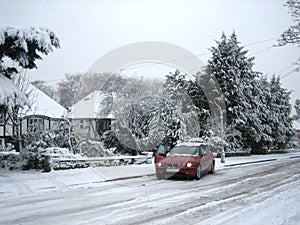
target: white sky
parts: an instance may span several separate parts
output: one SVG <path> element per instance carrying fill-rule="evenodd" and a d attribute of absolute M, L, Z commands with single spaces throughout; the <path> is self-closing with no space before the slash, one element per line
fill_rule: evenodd
<path fill-rule="evenodd" d="M 65 73 L 86 72 L 95 61 L 112 50 L 127 44 L 143 41 L 155 41 L 166 42 L 180 46 L 192 52 L 198 56 L 208 52 L 208 48 L 215 45 L 214 40 L 219 40 L 223 30 L 228 36 L 235 30 L 242 45 L 246 45 L 250 55 L 255 54 L 255 69 L 270 76 L 275 73 L 286 77 L 282 81 L 283 85 L 293 91 L 292 98 L 300 98 L 300 74 L 296 72 L 285 75 L 297 67 L 291 65 L 300 55 L 296 45 L 277 48 L 270 48 L 285 29 L 294 22 L 284 6 L 284 0 L 180 0 L 99 0 L 0 0 L 0 25 L 35 26 L 48 27 L 56 33 L 61 42 L 61 49 L 55 51 L 38 63 L 38 69 L 28 73 L 31 80 L 39 79 L 48 81 L 51 85 L 53 81 L 57 82 L 64 78 Z M 161 73 L 162 76 L 172 68 L 157 66 L 148 66 L 133 70 L 127 70 L 131 73 L 142 73 L 147 76 Z M 208 54 L 198 57 L 205 63 L 210 55 Z M 253 43 L 273 39 L 259 44 L 247 45 Z"/>

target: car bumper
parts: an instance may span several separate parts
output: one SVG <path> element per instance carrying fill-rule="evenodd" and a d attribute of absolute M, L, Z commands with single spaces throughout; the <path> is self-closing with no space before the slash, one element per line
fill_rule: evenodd
<path fill-rule="evenodd" d="M 197 168 L 187 168 L 175 169 L 161 168 L 156 168 L 156 173 L 157 177 L 163 178 L 178 177 L 196 177 L 196 174 Z"/>

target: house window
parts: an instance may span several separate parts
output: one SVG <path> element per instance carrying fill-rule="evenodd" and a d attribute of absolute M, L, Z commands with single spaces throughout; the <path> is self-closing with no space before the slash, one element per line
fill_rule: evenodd
<path fill-rule="evenodd" d="M 82 120 L 80 120 L 79 125 L 81 129 L 84 127 L 84 121 Z"/>
<path fill-rule="evenodd" d="M 104 134 L 102 133 L 104 132 L 111 129 L 111 120 L 109 119 L 100 119 L 102 120 L 98 120 L 96 124 L 98 133 L 100 135 Z"/>
<path fill-rule="evenodd" d="M 4 139 L 0 139 L 0 149 L 3 148 L 4 150 L 5 144 L 5 143 Z"/>
<path fill-rule="evenodd" d="M 28 129 L 29 131 L 34 132 L 43 131 L 44 129 L 44 119 L 42 118 L 31 118 L 29 119 L 28 120 Z"/>
<path fill-rule="evenodd" d="M 4 112 L 0 112 L 0 125 L 4 125 Z"/>

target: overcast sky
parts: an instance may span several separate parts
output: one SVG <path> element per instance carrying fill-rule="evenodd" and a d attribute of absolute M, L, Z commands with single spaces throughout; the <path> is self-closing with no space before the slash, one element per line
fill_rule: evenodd
<path fill-rule="evenodd" d="M 210 56 L 207 49 L 215 45 L 214 39 L 218 41 L 223 31 L 229 36 L 234 29 L 239 40 L 249 51 L 248 56 L 255 56 L 255 70 L 270 76 L 274 74 L 283 76 L 282 82 L 284 86 L 294 91 L 292 98 L 300 98 L 300 72 L 289 73 L 296 68 L 292 64 L 300 55 L 299 50 L 296 46 L 272 47 L 282 32 L 293 22 L 282 0 L 189 0 L 81 0 L 0 0 L 0 17 L 1 25 L 31 26 L 39 26 L 48 27 L 56 33 L 61 42 L 61 48 L 46 56 L 38 64 L 38 69 L 28 73 L 31 80 L 39 79 L 47 81 L 51 84 L 63 79 L 66 73 L 86 72 L 99 58 L 116 48 L 135 42 L 146 41 L 157 41 L 171 43 L 186 49 L 197 55 L 205 63 Z M 162 71 L 162 75 L 171 68 L 149 66 L 127 72 L 143 73 L 147 76 Z"/>

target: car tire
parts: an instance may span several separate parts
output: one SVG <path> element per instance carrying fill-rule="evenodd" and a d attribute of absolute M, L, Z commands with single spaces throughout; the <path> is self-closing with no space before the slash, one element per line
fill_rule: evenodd
<path fill-rule="evenodd" d="M 201 169 L 201 165 L 199 164 L 198 168 L 197 166 L 196 174 L 196 178 L 198 181 L 201 177 L 202 173 Z"/>
<path fill-rule="evenodd" d="M 211 166 L 211 170 L 209 172 L 210 174 L 214 174 L 215 172 L 215 162 L 214 160 Z"/>

